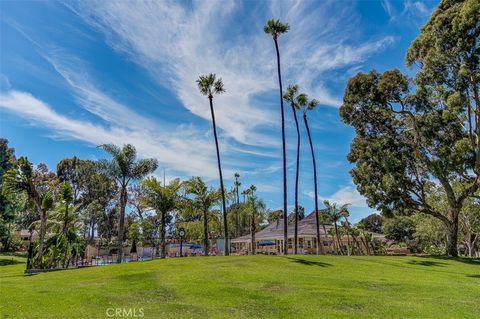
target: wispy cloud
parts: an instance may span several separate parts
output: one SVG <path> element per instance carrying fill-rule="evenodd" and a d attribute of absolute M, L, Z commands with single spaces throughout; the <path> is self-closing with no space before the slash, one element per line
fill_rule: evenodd
<path fill-rule="evenodd" d="M 286 82 L 298 82 L 313 96 L 317 96 L 324 105 L 339 106 L 342 102 L 328 90 L 325 82 L 321 80 L 323 73 L 329 70 L 359 63 L 393 43 L 394 38 L 389 36 L 357 44 L 347 44 L 355 38 L 351 31 L 354 27 L 345 27 L 345 18 L 355 25 L 355 12 L 347 6 L 333 3 L 295 2 L 284 1 L 272 4 L 265 10 L 261 6 L 252 17 L 251 11 L 244 15 L 242 2 L 226 1 L 212 1 L 194 2 L 187 7 L 177 2 L 139 2 L 134 6 L 126 2 L 103 1 L 77 3 L 68 6 L 88 23 L 105 34 L 108 43 L 115 49 L 125 53 L 151 73 L 153 78 L 163 85 L 173 89 L 184 106 L 194 114 L 206 119 L 211 115 L 196 87 L 195 80 L 199 74 L 214 72 L 223 78 L 228 93 L 218 97 L 216 106 L 219 125 L 227 135 L 244 144 L 263 145 L 278 145 L 277 131 L 278 113 L 276 108 L 267 108 L 253 97 L 276 90 L 274 54 L 272 41 L 262 31 L 264 21 L 272 15 L 288 21 L 292 26 L 292 30 L 281 42 Z M 234 30 L 238 26 L 233 22 L 240 17 L 250 23 L 244 34 L 237 34 Z M 337 9 L 335 17 L 327 14 L 333 9 Z M 259 128 L 270 128 L 270 132 L 260 132 Z M 317 7 L 312 10 L 313 3 Z"/>
<path fill-rule="evenodd" d="M 201 175 L 207 178 L 215 178 L 217 174 L 215 161 L 211 156 L 213 149 L 212 144 L 200 139 L 197 132 L 191 127 L 181 125 L 168 135 L 165 131 L 160 135 L 153 134 L 142 129 L 116 126 L 112 125 L 100 125 L 85 121 L 78 120 L 59 114 L 51 106 L 28 93 L 14 90 L 0 93 L 0 108 L 21 116 L 35 123 L 53 130 L 59 137 L 76 139 L 95 145 L 106 143 L 114 143 L 118 145 L 130 143 L 136 146 L 142 157 L 156 157 L 164 167 L 164 164 L 181 176 Z"/>

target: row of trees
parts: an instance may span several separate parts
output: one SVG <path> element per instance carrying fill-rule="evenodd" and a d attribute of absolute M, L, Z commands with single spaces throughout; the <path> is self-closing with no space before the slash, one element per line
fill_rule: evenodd
<path fill-rule="evenodd" d="M 114 145 L 100 145 L 112 158 L 97 161 L 83 160 L 75 157 L 62 160 L 57 164 L 56 172 L 50 172 L 43 163 L 35 167 L 25 157 L 15 158 L 14 150 L 8 147 L 8 142 L 1 138 L 1 191 L 0 202 L 2 210 L 0 235 L 4 251 L 14 247 L 14 229 L 30 229 L 30 254 L 34 257 L 32 266 L 43 268 L 66 266 L 75 258 L 79 257 L 86 243 L 93 243 L 96 236 L 120 253 L 126 241 L 140 241 L 157 247 L 156 252 L 163 259 L 166 255 L 166 237 L 175 233 L 177 227 L 185 227 L 187 240 L 203 241 L 205 255 L 209 254 L 211 245 L 209 240 L 223 237 L 221 228 L 230 230 L 229 236 L 241 236 L 253 231 L 266 220 L 267 210 L 262 200 L 255 195 L 256 188 L 252 186 L 242 191 L 238 173 L 233 189 L 229 191 L 208 187 L 199 176 L 185 181 L 175 179 L 166 184 L 153 177 L 147 177 L 158 167 L 155 159 L 137 159 L 136 149 L 131 145 L 126 145 L 121 148 Z M 218 207 L 223 207 L 223 198 L 230 214 L 225 226 L 225 220 L 220 220 Z M 32 240 L 35 229 L 40 239 L 35 244 Z M 244 201 L 240 202 L 240 192 L 244 194 Z M 118 253 L 118 263 L 123 255 Z"/>

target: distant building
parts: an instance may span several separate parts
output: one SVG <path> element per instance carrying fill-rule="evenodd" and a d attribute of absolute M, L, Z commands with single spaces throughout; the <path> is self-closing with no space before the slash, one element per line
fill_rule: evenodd
<path fill-rule="evenodd" d="M 256 248 L 257 253 L 283 254 L 284 250 L 283 218 L 277 222 L 273 222 L 263 229 L 255 234 Z M 313 212 L 298 222 L 298 237 L 299 253 L 304 254 L 315 254 L 317 246 L 316 239 L 316 229 L 315 212 Z M 320 226 L 321 247 L 325 253 L 330 253 L 334 252 L 337 245 L 336 240 L 329 233 L 334 226 L 328 224 Z M 232 253 L 239 254 L 250 254 L 252 250 L 251 241 L 251 235 L 249 234 L 230 240 L 233 248 Z M 372 249 L 365 247 L 364 241 L 359 238 L 355 238 L 344 236 L 339 239 L 343 249 L 345 252 L 349 239 L 351 244 L 361 248 L 365 254 Z M 293 253 L 294 233 L 295 228 L 293 223 L 288 225 L 288 253 Z M 380 234 L 370 233 L 374 239 L 384 240 L 384 236 Z"/>

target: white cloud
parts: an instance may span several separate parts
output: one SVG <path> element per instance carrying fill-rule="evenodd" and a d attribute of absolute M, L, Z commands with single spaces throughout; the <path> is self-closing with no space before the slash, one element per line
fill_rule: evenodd
<path fill-rule="evenodd" d="M 248 25 L 245 34 L 236 34 L 239 26 L 235 21 L 243 8 L 243 3 L 231 1 L 210 1 L 194 2 L 186 7 L 177 2 L 137 2 L 134 7 L 129 2 L 115 1 L 94 1 L 68 6 L 77 14 L 105 35 L 110 46 L 129 55 L 133 60 L 150 72 L 161 85 L 172 88 L 185 107 L 194 114 L 208 120 L 210 116 L 207 102 L 198 91 L 195 81 L 200 74 L 214 72 L 223 78 L 227 92 L 215 98 L 216 113 L 219 127 L 229 136 L 244 144 L 278 146 L 277 129 L 279 116 L 277 107 L 267 108 L 252 98 L 277 89 L 273 42 L 263 31 L 263 22 L 272 14 L 289 22 L 293 29 L 280 40 L 282 53 L 285 83 L 297 82 L 312 96 L 319 98 L 322 104 L 338 107 L 342 101 L 330 93 L 321 79 L 325 71 L 358 63 L 393 43 L 393 38 L 388 36 L 358 45 L 349 45 L 355 37 L 352 33 L 356 20 L 353 10 L 342 4 L 310 2 L 291 2 L 285 1 L 270 3 L 270 13 L 259 13 L 246 17 Z M 267 133 L 259 129 L 271 129 Z M 313 11 L 311 5 L 317 6 Z"/>
<path fill-rule="evenodd" d="M 213 143 L 200 139 L 197 131 L 191 127 L 183 125 L 177 126 L 171 133 L 150 131 L 138 128 L 122 127 L 112 125 L 104 126 L 85 121 L 73 119 L 57 113 L 52 107 L 28 93 L 13 90 L 0 93 L 0 107 L 23 117 L 38 125 L 44 126 L 55 131 L 59 136 L 77 139 L 95 145 L 110 143 L 121 145 L 127 143 L 134 144 L 142 157 L 154 157 L 158 159 L 161 167 L 167 167 L 182 176 L 200 175 L 207 178 L 216 178 L 218 174 L 215 160 L 209 155 L 214 153 Z M 231 174 L 230 170 L 225 171 Z"/>
<path fill-rule="evenodd" d="M 362 208 L 368 208 L 365 197 L 358 193 L 354 185 L 348 185 L 340 188 L 335 192 L 329 196 L 324 196 L 318 195 L 319 200 L 323 201 L 324 200 L 328 200 L 328 201 L 340 204 L 349 204 L 353 207 Z M 314 192 L 307 192 L 307 196 L 314 198 Z"/>

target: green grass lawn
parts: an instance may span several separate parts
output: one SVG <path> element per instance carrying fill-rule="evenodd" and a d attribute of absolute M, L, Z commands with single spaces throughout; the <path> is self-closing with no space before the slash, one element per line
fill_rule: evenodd
<path fill-rule="evenodd" d="M 145 318 L 367 318 L 480 318 L 480 260 L 435 258 L 431 257 L 353 257 L 327 256 L 290 256 L 198 257 L 169 259 L 44 273 L 28 276 L 23 275 L 25 258 L 0 256 L 0 318 L 107 318 L 107 308 L 125 308 L 140 317 L 141 309 Z"/>

